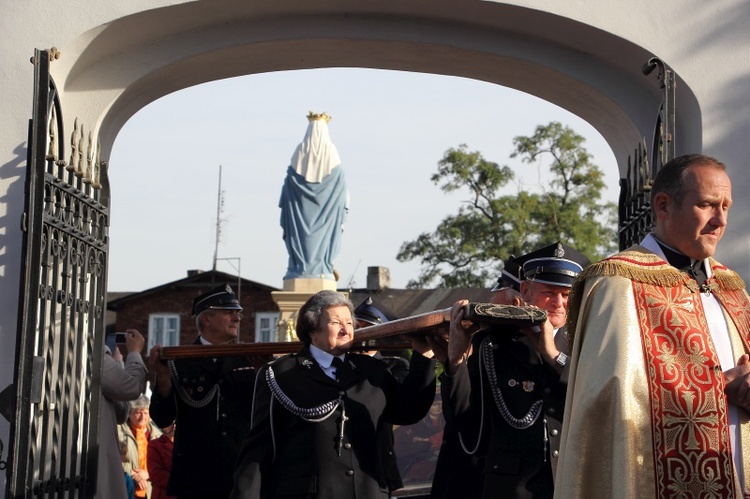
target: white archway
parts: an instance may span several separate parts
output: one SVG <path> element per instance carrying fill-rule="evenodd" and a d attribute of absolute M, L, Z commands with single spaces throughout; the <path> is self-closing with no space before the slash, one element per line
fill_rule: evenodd
<path fill-rule="evenodd" d="M 205 81 L 277 70 L 328 67 L 370 67 L 463 76 L 515 88 L 553 102 L 588 121 L 608 140 L 623 170 L 627 155 L 643 135 L 649 137 L 661 95 L 654 81 L 641 75 L 641 65 L 655 54 L 678 74 L 676 153 L 701 151 L 726 161 L 737 194 L 731 224 L 718 257 L 747 279 L 749 275 L 750 198 L 738 195 L 750 187 L 750 171 L 745 167 L 750 153 L 750 59 L 747 55 L 750 13 L 745 0 L 707 3 L 700 0 L 569 2 L 514 0 L 448 0 L 437 3 L 426 0 L 401 0 L 373 2 L 362 0 L 274 0 L 191 2 L 183 0 L 143 0 L 128 2 L 82 0 L 71 6 L 70 2 L 21 2 L 5 9 L 0 24 L 8 42 L 0 45 L 0 106 L 5 111 L 0 119 L 0 229 L 0 388 L 12 383 L 20 274 L 25 163 L 28 119 L 31 113 L 32 68 L 27 62 L 34 48 L 59 47 L 63 56 L 53 64 L 53 74 L 61 90 L 68 134 L 77 118 L 101 142 L 102 158 L 106 162 L 119 129 L 137 110 L 164 95 Z M 0 420 L 0 436 L 6 441 L 8 424 Z"/>
<path fill-rule="evenodd" d="M 52 69 L 64 77 L 63 89 L 66 95 L 85 96 L 85 102 L 98 95 L 98 114 L 89 117 L 98 123 L 104 159 L 119 128 L 140 108 L 164 95 L 192 85 L 223 78 L 278 70 L 329 67 L 364 67 L 413 71 L 473 78 L 521 90 L 556 104 L 585 119 L 601 132 L 622 162 L 643 134 L 650 133 L 660 99 L 658 83 L 642 75 L 641 67 L 653 54 L 615 35 L 549 13 L 489 2 L 480 2 L 458 12 L 457 5 L 427 15 L 409 3 L 386 14 L 362 9 L 287 12 L 233 5 L 221 11 L 199 2 L 133 14 L 86 33 L 62 50 L 61 67 Z M 701 133 L 697 104 L 689 89 L 682 85 L 679 94 L 681 146 L 687 150 L 700 149 Z"/>

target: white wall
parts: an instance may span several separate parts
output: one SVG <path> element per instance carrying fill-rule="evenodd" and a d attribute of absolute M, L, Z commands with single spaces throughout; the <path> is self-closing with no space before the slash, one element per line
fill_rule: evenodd
<path fill-rule="evenodd" d="M 98 131 L 105 161 L 120 127 L 140 108 L 165 94 L 206 81 L 259 72 L 331 66 L 400 69 L 470 77 L 519 89 L 553 102 L 581 116 L 597 128 L 609 142 L 623 169 L 625 160 L 641 135 L 649 136 L 660 97 L 655 77 L 645 78 L 639 69 L 651 54 L 660 57 L 679 74 L 677 153 L 702 151 L 726 162 L 734 182 L 735 206 L 719 257 L 746 279 L 750 276 L 748 198 L 738 195 L 750 189 L 747 162 L 750 157 L 750 14 L 746 0 L 584 1 L 531 0 L 512 2 L 449 0 L 437 3 L 426 0 L 359 1 L 347 0 L 228 1 L 194 2 L 145 0 L 122 2 L 110 0 L 69 2 L 0 0 L 0 30 L 5 36 L 0 48 L 0 383 L 0 390 L 13 380 L 21 239 L 19 221 L 22 213 L 28 119 L 31 113 L 33 66 L 28 62 L 35 48 L 58 47 L 62 57 L 53 63 L 53 73 L 61 91 L 67 134 L 72 130 L 74 117 Z M 0 437 L 8 448 L 8 423 L 0 420 Z"/>

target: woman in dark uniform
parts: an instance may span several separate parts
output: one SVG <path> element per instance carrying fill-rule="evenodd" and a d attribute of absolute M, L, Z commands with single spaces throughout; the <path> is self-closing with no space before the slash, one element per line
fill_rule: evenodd
<path fill-rule="evenodd" d="M 435 362 L 432 351 L 424 337 L 409 338 L 414 350 L 409 373 L 402 383 L 389 373 L 384 363 L 365 355 L 347 353 L 354 338 L 353 306 L 347 298 L 334 291 L 322 291 L 309 298 L 298 313 L 297 334 L 304 346 L 299 353 L 284 357 L 261 369 L 257 377 L 251 430 L 242 447 L 235 472 L 235 485 L 231 498 L 274 498 L 290 496 L 297 498 L 388 498 L 388 488 L 382 464 L 382 449 L 377 435 L 387 423 L 403 425 L 417 422 L 428 412 L 435 394 Z"/>

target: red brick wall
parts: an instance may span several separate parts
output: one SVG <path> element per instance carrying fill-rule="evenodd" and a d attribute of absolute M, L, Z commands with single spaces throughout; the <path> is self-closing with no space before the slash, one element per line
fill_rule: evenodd
<path fill-rule="evenodd" d="M 146 345 L 148 345 L 149 318 L 152 313 L 180 313 L 180 345 L 193 344 L 198 334 L 194 319 L 191 315 L 192 302 L 195 297 L 216 287 L 217 283 L 209 283 L 205 285 L 192 283 L 183 287 L 164 289 L 146 296 L 132 298 L 118 304 L 116 320 L 116 331 L 124 331 L 128 329 L 137 329 L 146 339 Z M 240 302 L 243 309 L 243 318 L 240 325 L 240 342 L 255 342 L 255 312 L 267 312 L 278 311 L 278 307 L 272 298 L 269 290 L 244 285 L 240 294 Z"/>

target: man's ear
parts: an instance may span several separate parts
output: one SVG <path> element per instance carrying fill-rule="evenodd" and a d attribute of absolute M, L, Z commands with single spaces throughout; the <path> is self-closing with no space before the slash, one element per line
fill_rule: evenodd
<path fill-rule="evenodd" d="M 657 219 L 663 219 L 667 217 L 672 203 L 672 199 L 670 195 L 664 192 L 659 192 L 654 195 L 653 202 L 653 210 L 655 215 Z"/>
<path fill-rule="evenodd" d="M 528 282 L 524 280 L 520 284 L 520 291 L 522 299 L 526 302 L 528 302 L 528 295 L 530 291 Z"/>
<path fill-rule="evenodd" d="M 203 330 L 205 328 L 210 319 L 209 314 L 210 313 L 203 313 L 200 317 L 200 324 Z"/>

